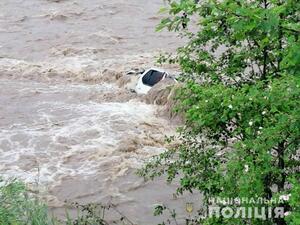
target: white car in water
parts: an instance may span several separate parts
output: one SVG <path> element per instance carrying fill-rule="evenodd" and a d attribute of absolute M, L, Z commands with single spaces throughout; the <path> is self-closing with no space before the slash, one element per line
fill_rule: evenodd
<path fill-rule="evenodd" d="M 169 77 L 169 74 L 166 72 L 160 69 L 154 68 L 150 68 L 141 74 L 138 80 L 137 84 L 135 88 L 135 92 L 139 94 L 147 94 L 154 85 L 168 77 Z"/>

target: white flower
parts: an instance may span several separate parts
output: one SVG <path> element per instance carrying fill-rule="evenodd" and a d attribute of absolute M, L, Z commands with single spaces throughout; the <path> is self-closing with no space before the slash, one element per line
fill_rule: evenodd
<path fill-rule="evenodd" d="M 264 111 L 263 110 L 262 115 L 265 115 L 266 113 L 266 111 Z"/>
<path fill-rule="evenodd" d="M 258 132 L 257 132 L 259 136 L 261 133 L 259 130 Z"/>
<path fill-rule="evenodd" d="M 291 214 L 291 213 L 292 212 L 288 211 L 284 213 L 284 216 L 287 216 Z"/>
<path fill-rule="evenodd" d="M 251 122 L 250 120 L 249 125 L 252 126 L 253 124 L 252 120 Z"/>
<path fill-rule="evenodd" d="M 259 127 L 260 130 L 264 129 L 262 128 L 264 127 Z"/>
<path fill-rule="evenodd" d="M 292 194 L 287 194 L 289 195 L 282 195 L 279 197 L 279 201 L 280 200 L 288 201 L 291 195 Z"/>
<path fill-rule="evenodd" d="M 228 107 L 231 109 L 234 107 L 230 104 Z"/>
<path fill-rule="evenodd" d="M 206 104 L 208 101 L 209 100 L 205 100 Z"/>
<path fill-rule="evenodd" d="M 250 96 L 249 100 L 252 101 L 253 100 Z"/>
<path fill-rule="evenodd" d="M 244 171 L 247 172 L 249 171 L 249 165 L 246 164 L 244 167 L 245 168 Z"/>

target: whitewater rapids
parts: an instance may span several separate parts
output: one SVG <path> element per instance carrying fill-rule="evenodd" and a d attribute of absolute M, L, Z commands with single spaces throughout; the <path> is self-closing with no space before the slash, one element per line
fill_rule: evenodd
<path fill-rule="evenodd" d="M 135 169 L 140 168 L 148 158 L 165 150 L 164 137 L 175 133 L 175 125 L 165 117 L 157 114 L 161 106 L 151 104 L 124 87 L 131 82 L 121 80 L 126 71 L 136 68 L 147 68 L 154 65 L 154 57 L 160 50 L 173 51 L 178 45 L 178 40 L 175 34 L 153 32 L 161 17 L 157 12 L 164 2 L 160 0 L 84 0 L 1 0 L 0 6 L 0 176 L 6 178 L 16 177 L 24 181 L 33 190 L 37 189 L 56 215 L 63 217 L 65 201 L 77 201 L 82 203 L 111 201 L 118 206 L 120 210 L 137 224 L 155 224 L 152 214 L 153 204 L 160 202 L 173 203 L 172 194 L 175 190 L 173 186 L 167 185 L 161 180 L 151 183 L 146 183 L 134 174 Z M 175 208 L 185 208 L 184 203 L 188 200 L 184 199 Z"/>

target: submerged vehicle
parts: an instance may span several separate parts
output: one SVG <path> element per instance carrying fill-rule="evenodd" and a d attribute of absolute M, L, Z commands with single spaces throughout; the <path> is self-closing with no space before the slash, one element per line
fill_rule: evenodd
<path fill-rule="evenodd" d="M 139 94 L 147 94 L 154 85 L 168 77 L 170 77 L 168 73 L 160 69 L 154 68 L 150 68 L 141 74 L 138 80 L 137 84 L 135 88 L 135 92 Z"/>

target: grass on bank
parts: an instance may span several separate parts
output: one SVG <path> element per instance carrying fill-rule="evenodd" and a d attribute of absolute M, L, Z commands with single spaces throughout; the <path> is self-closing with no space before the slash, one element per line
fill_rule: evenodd
<path fill-rule="evenodd" d="M 66 211 L 66 221 L 57 220 L 54 216 L 50 216 L 47 206 L 37 197 L 28 191 L 24 183 L 16 180 L 5 181 L 0 179 L 0 225 L 96 225 L 119 224 L 133 224 L 130 220 L 117 211 L 117 220 L 108 222 L 105 219 L 105 212 L 114 209 L 112 205 L 106 206 L 95 204 L 81 205 L 75 202 L 73 206 L 78 209 L 78 215 L 76 219 L 72 219 Z"/>

